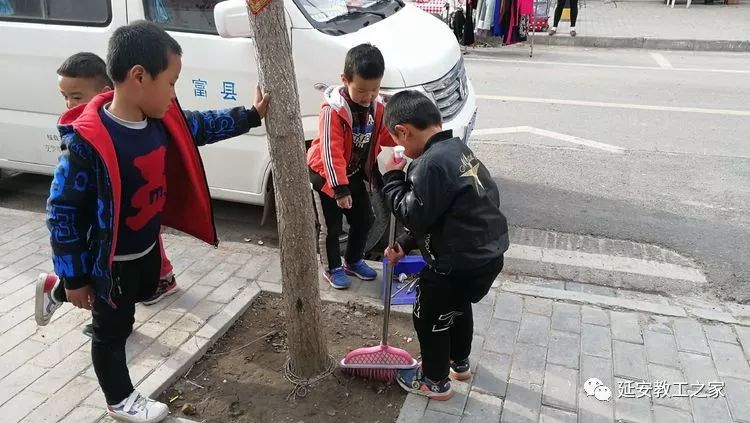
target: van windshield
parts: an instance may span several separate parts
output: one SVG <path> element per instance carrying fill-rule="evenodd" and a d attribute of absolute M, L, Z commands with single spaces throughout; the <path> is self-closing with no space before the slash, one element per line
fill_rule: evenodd
<path fill-rule="evenodd" d="M 360 28 L 386 18 L 404 6 L 400 0 L 294 0 L 312 24 L 321 31 L 332 33 L 335 35 L 353 32 Z"/>

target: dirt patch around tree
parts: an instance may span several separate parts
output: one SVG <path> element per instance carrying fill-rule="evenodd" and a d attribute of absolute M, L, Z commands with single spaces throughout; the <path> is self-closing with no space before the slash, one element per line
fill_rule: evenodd
<path fill-rule="evenodd" d="M 287 354 L 284 307 L 280 296 L 262 293 L 247 311 L 188 373 L 160 396 L 160 400 L 170 405 L 172 415 L 207 422 L 306 422 L 346 423 L 353 422 L 395 422 L 406 395 L 398 385 L 355 378 L 343 373 L 337 368 L 333 374 L 316 383 L 305 397 L 289 396 L 294 387 L 282 376 Z M 323 303 L 322 315 L 329 351 L 337 361 L 354 348 L 379 345 L 382 330 L 382 312 L 370 307 L 357 304 Z M 392 313 L 389 328 L 389 341 L 394 345 L 405 349 L 417 358 L 419 348 L 410 316 Z"/>

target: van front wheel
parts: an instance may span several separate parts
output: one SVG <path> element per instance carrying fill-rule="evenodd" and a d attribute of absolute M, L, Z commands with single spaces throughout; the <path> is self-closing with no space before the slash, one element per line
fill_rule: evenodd
<path fill-rule="evenodd" d="M 365 250 L 365 259 L 377 261 L 382 260 L 383 253 L 388 243 L 388 226 L 390 221 L 389 216 L 389 212 L 382 194 L 379 190 L 370 193 L 370 198 L 373 211 L 375 217 L 374 222 L 368 234 Z M 347 235 L 349 226 L 344 218 L 343 233 L 340 238 L 340 246 L 342 254 L 346 250 L 348 237 Z M 397 227 L 397 234 L 402 231 L 400 224 Z"/>

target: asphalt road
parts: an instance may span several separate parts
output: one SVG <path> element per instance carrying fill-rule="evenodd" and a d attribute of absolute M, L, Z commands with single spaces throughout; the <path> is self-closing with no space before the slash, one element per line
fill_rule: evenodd
<path fill-rule="evenodd" d="M 466 66 L 480 98 L 478 120 L 471 144 L 501 185 L 503 208 L 511 225 L 586 234 L 658 244 L 695 259 L 706 267 L 711 289 L 724 298 L 750 302 L 750 182 L 750 109 L 747 94 L 750 90 L 750 55 L 629 50 L 537 48 L 534 59 L 529 59 L 526 47 L 511 47 L 486 56 L 475 50 L 466 56 Z M 219 234 L 223 240 L 278 243 L 274 221 L 259 227 L 262 208 L 218 201 L 214 202 Z M 0 179 L 0 206 L 43 212 L 50 178 L 36 175 L 17 175 Z"/>
<path fill-rule="evenodd" d="M 504 208 L 512 225 L 594 235 L 657 244 L 691 257 L 705 266 L 712 290 L 723 298 L 750 301 L 750 141 L 750 111 L 746 93 L 750 91 L 750 55 L 627 50 L 540 48 L 530 60 L 526 50 L 513 47 L 490 56 L 467 55 L 467 67 L 480 99 L 477 129 L 471 145 L 502 186 Z"/>

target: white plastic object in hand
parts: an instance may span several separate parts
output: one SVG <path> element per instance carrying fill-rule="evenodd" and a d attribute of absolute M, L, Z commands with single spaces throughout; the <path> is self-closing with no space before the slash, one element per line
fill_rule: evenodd
<path fill-rule="evenodd" d="M 395 146 L 393 149 L 394 157 L 398 159 L 402 159 L 404 158 L 405 148 L 406 147 L 400 146 Z"/>

